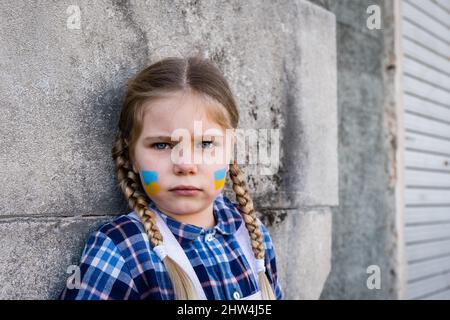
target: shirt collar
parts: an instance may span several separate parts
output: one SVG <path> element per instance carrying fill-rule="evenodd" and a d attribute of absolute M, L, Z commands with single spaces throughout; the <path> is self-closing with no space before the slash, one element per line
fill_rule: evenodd
<path fill-rule="evenodd" d="M 153 201 L 149 201 L 149 207 L 158 212 L 165 222 L 168 227 L 180 243 L 185 242 L 189 242 L 208 232 L 218 232 L 224 235 L 230 235 L 237 231 L 243 220 L 237 204 L 233 202 L 221 192 L 215 199 L 213 205 L 213 213 L 217 222 L 215 226 L 210 228 L 205 229 L 205 228 L 186 223 L 180 222 L 162 212 L 155 204 Z"/>

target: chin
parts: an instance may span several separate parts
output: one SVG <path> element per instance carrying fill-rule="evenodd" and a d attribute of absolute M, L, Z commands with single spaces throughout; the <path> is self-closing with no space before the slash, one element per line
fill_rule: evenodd
<path fill-rule="evenodd" d="M 204 205 L 205 205 L 205 201 L 199 201 L 199 199 L 191 198 L 184 198 L 182 197 L 177 199 L 170 203 L 170 206 L 174 209 L 173 212 L 182 212 L 191 213 L 195 211 L 201 210 Z"/>

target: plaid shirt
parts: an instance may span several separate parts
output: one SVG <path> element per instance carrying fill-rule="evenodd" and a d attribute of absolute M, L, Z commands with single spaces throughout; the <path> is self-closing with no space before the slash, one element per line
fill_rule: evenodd
<path fill-rule="evenodd" d="M 60 295 L 60 299 L 89 299 L 140 300 L 144 299 L 169 300 L 175 299 L 174 291 L 169 277 L 164 265 L 153 250 L 140 220 L 132 213 L 120 216 L 113 221 L 105 224 L 91 234 L 82 253 L 80 264 L 81 284 L 80 289 L 64 289 Z M 158 211 L 184 250 L 193 267 L 208 300 L 232 300 L 237 291 L 240 297 L 245 297 L 257 292 L 259 285 L 234 235 L 243 221 L 237 206 L 221 193 L 214 201 L 213 212 L 217 222 L 215 226 L 207 229 L 190 224 L 181 223 L 163 213 L 150 200 L 149 207 Z M 283 294 L 278 281 L 274 248 L 268 231 L 258 218 L 264 238 L 266 273 L 275 293 L 276 299 L 283 299 Z M 205 241 L 205 235 L 214 231 L 216 241 Z"/>

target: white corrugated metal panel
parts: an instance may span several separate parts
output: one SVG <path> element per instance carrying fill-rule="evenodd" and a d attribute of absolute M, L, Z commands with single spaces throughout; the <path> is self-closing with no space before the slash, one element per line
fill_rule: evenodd
<path fill-rule="evenodd" d="M 429 47 L 423 44 L 419 43 L 413 38 L 403 38 L 403 47 L 405 58 L 415 59 L 415 60 L 423 62 L 425 64 L 437 69 L 441 70 L 446 73 L 450 73 L 450 66 L 447 66 L 448 60 L 445 55 L 441 54 L 440 52 L 436 51 L 434 47 Z"/>
<path fill-rule="evenodd" d="M 426 98 L 430 101 L 445 107 L 450 107 L 450 94 L 449 90 L 445 90 L 442 88 L 431 84 L 417 78 L 414 78 L 405 74 L 404 76 L 403 83 L 405 91 L 414 92 L 417 96 Z M 407 68 L 404 72 L 408 72 Z"/>
<path fill-rule="evenodd" d="M 438 290 L 436 293 L 428 294 L 422 299 L 427 300 L 450 300 L 450 289 L 444 289 L 444 291 Z"/>
<path fill-rule="evenodd" d="M 407 245 L 412 245 L 420 243 L 435 241 L 438 245 L 442 239 L 450 239 L 450 223 L 439 223 L 437 224 L 432 224 L 416 225 L 412 226 L 408 225 L 405 229 L 405 240 Z M 450 269 L 450 265 L 448 265 L 449 270 Z"/>
<path fill-rule="evenodd" d="M 440 257 L 450 254 L 450 239 L 448 240 L 442 240 L 439 242 L 432 242 L 418 243 L 414 245 L 410 245 L 407 249 L 408 261 L 410 263 L 422 261 L 428 259 Z"/>
<path fill-rule="evenodd" d="M 444 273 L 440 274 L 418 281 L 410 283 L 410 289 L 408 292 L 407 298 L 412 299 L 417 299 L 422 297 L 427 296 L 431 293 L 435 292 L 439 292 L 442 290 L 447 290 L 450 286 L 450 273 Z"/>
<path fill-rule="evenodd" d="M 431 68 L 420 63 L 415 60 L 411 59 L 405 59 L 404 62 L 405 69 L 409 70 L 405 72 L 405 76 L 413 77 L 420 81 L 425 82 L 442 89 L 442 90 L 446 91 L 450 90 L 450 74 Z"/>
<path fill-rule="evenodd" d="M 450 172 L 435 172 L 423 170 L 411 170 L 405 178 L 405 183 L 408 188 L 424 188 L 422 189 L 428 188 L 432 189 L 433 188 L 446 188 L 450 189 Z"/>
<path fill-rule="evenodd" d="M 450 260 L 450 256 L 445 256 L 447 257 L 442 257 L 419 262 L 417 263 L 411 263 L 409 266 L 408 280 L 411 282 L 417 281 L 420 279 L 425 279 L 426 277 L 430 277 L 444 273 L 449 273 L 450 271 L 448 267 Z"/>
<path fill-rule="evenodd" d="M 450 15 L 450 0 L 432 0 L 432 4 L 434 4 L 439 6 L 443 9 L 446 10 Z"/>
<path fill-rule="evenodd" d="M 404 116 L 405 120 L 405 129 L 413 133 L 419 133 L 436 136 L 436 137 L 448 140 L 450 141 L 450 125 L 446 123 L 440 122 L 420 116 L 414 114 L 407 113 L 406 112 Z"/>
<path fill-rule="evenodd" d="M 450 119 L 450 108 L 434 103 L 431 99 L 425 99 L 414 96 L 410 94 L 405 94 L 404 97 L 405 110 L 408 113 L 419 115 L 430 119 L 435 121 L 450 124 L 447 119 Z"/>
<path fill-rule="evenodd" d="M 450 222 L 450 210 L 446 207 L 440 207 L 436 206 L 431 208 L 429 207 L 406 207 L 405 214 L 405 222 L 407 226 L 410 225 L 439 223 Z"/>
<path fill-rule="evenodd" d="M 435 171 L 436 172 L 445 172 L 450 173 L 450 156 L 443 156 L 407 150 L 405 152 L 405 163 L 406 169 L 417 170 L 427 170 L 431 172 Z"/>
<path fill-rule="evenodd" d="M 405 237 L 408 268 L 408 276 L 407 299 L 450 299 L 450 0 L 403 0 L 403 6 L 403 77 L 405 117 L 405 143 Z"/>

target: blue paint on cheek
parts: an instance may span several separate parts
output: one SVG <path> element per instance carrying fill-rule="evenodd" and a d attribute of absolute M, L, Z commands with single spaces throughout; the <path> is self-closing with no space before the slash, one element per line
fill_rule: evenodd
<path fill-rule="evenodd" d="M 158 183 L 157 184 L 158 176 L 158 171 L 153 171 L 145 170 L 141 172 L 145 191 L 146 190 L 147 194 L 151 196 L 156 194 L 160 191 L 160 187 Z"/>
<path fill-rule="evenodd" d="M 225 178 L 226 174 L 226 168 L 222 168 L 224 169 L 220 169 L 214 172 L 214 179 L 217 180 L 221 180 Z"/>
<path fill-rule="evenodd" d="M 145 170 L 141 172 L 143 178 L 144 184 L 148 184 L 152 182 L 156 182 L 158 179 L 158 172 L 156 171 L 151 171 Z"/>
<path fill-rule="evenodd" d="M 224 169 L 220 169 L 214 172 L 214 177 L 215 189 L 219 189 L 220 188 L 224 185 L 225 181 L 226 173 L 227 173 L 226 168 L 222 168 Z"/>

